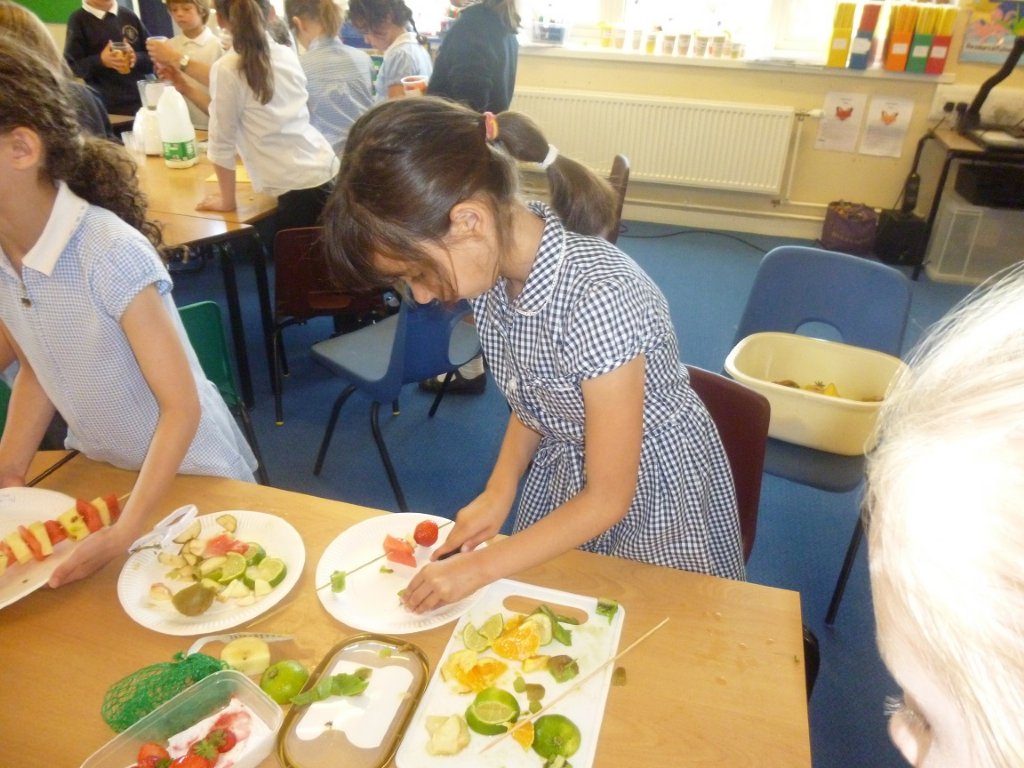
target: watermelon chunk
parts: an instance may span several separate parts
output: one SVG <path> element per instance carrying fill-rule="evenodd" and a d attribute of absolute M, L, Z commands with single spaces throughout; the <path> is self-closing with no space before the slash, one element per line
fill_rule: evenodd
<path fill-rule="evenodd" d="M 413 546 L 406 540 L 395 537 L 387 534 L 382 544 L 388 560 L 395 563 L 413 567 L 417 565 Z"/>

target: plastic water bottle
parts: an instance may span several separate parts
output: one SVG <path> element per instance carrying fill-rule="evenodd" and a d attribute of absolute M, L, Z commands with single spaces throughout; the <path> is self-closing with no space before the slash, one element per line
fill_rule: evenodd
<path fill-rule="evenodd" d="M 174 87 L 166 87 L 157 104 L 157 115 L 165 163 L 170 168 L 187 168 L 193 166 L 197 159 L 194 127 L 191 122 L 187 105 L 183 96 Z"/>

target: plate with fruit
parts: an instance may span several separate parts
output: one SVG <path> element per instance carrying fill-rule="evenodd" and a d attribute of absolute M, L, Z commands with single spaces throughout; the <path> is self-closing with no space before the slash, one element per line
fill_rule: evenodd
<path fill-rule="evenodd" d="M 227 629 L 256 618 L 281 601 L 299 581 L 305 562 L 305 550 L 301 537 L 292 525 L 278 516 L 254 511 L 228 511 L 199 517 L 170 540 L 143 547 L 130 556 L 118 579 L 118 596 L 127 614 L 139 624 L 160 633 L 172 635 L 198 635 Z"/>
<path fill-rule="evenodd" d="M 400 594 L 417 570 L 430 562 L 431 553 L 445 540 L 452 524 L 451 520 L 438 516 L 416 513 L 393 513 L 373 517 L 356 524 L 345 530 L 327 546 L 317 566 L 315 577 L 318 597 L 326 610 L 336 619 L 353 628 L 381 634 L 402 634 L 423 631 L 455 620 L 471 607 L 479 592 L 457 602 L 423 614 L 412 613 L 401 603 Z"/>
<path fill-rule="evenodd" d="M 0 608 L 7 606 L 46 584 L 54 570 L 74 551 L 74 545 L 94 532 L 116 520 L 120 504 L 115 496 L 102 497 L 89 502 L 72 498 L 56 491 L 27 487 L 0 488 L 0 516 L 5 528 L 0 531 Z"/>

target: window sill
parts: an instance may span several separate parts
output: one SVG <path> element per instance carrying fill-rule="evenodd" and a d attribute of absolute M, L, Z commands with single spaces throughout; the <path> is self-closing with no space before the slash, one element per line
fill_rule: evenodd
<path fill-rule="evenodd" d="M 542 58 L 608 61 L 687 67 L 696 67 L 750 71 L 784 72 L 788 74 L 890 80 L 903 80 L 924 83 L 946 84 L 955 82 L 955 75 L 948 72 L 938 75 L 888 71 L 880 68 L 861 70 L 834 68 L 791 60 L 756 60 L 721 58 L 703 58 L 650 54 L 592 47 L 521 42 L 520 55 Z"/>

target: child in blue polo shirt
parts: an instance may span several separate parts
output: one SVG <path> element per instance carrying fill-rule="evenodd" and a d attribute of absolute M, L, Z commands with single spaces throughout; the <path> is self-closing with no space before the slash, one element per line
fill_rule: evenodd
<path fill-rule="evenodd" d="M 145 220 L 145 206 L 134 175 L 135 165 L 122 146 L 81 134 L 63 81 L 22 45 L 5 36 L 0 37 L 0 188 L 0 299 L 0 357 L 5 347 L 15 352 L 19 365 L 0 448 L 0 487 L 24 486 L 27 469 L 55 412 L 59 412 L 69 424 L 66 445 L 94 459 L 139 472 L 118 524 L 89 535 L 54 572 L 49 582 L 52 587 L 87 576 L 123 552 L 142 532 L 161 504 L 176 473 L 210 475 L 252 481 L 256 461 L 215 386 L 206 380 L 170 295 L 172 282 L 154 247 L 160 240 L 157 228 Z"/>

